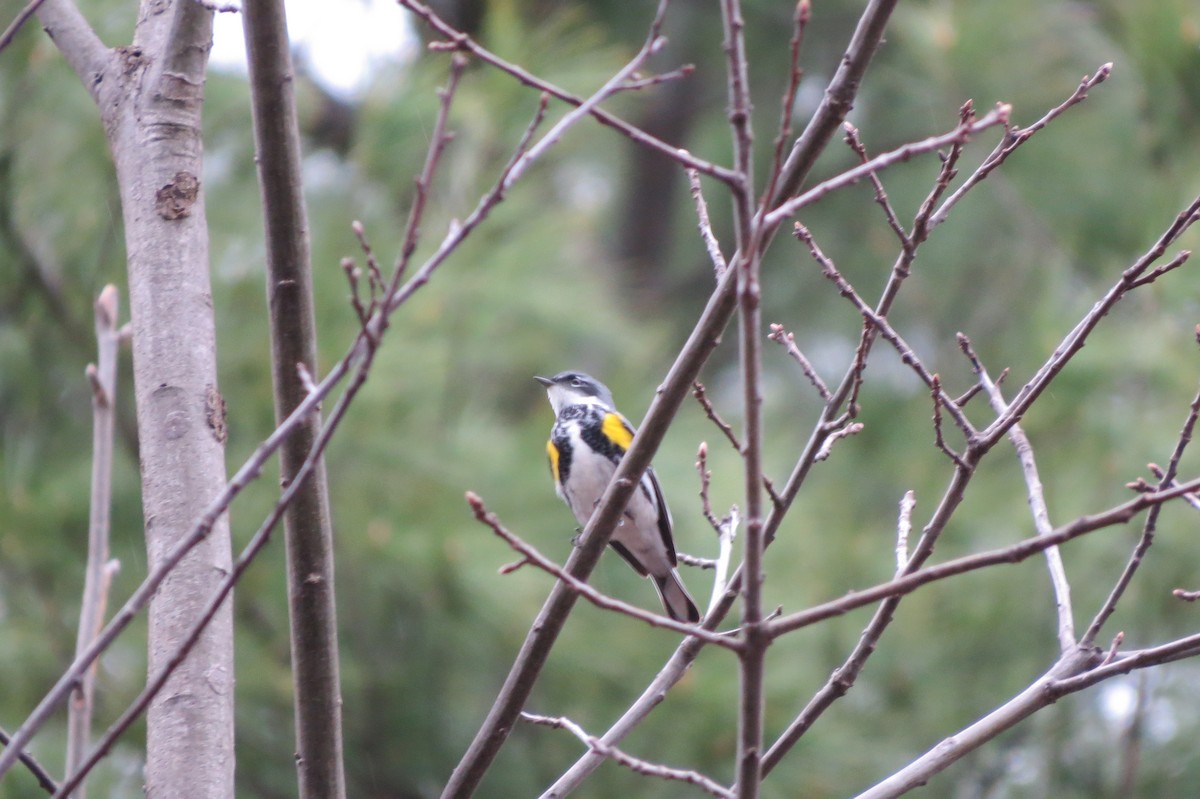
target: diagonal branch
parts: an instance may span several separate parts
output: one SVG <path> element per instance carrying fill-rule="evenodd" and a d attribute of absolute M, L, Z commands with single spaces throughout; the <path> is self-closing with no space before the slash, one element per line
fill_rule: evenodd
<path fill-rule="evenodd" d="M 101 41 L 72 0 L 45 0 L 39 4 L 36 0 L 28 6 L 35 9 L 43 28 L 44 28 L 95 102 L 100 103 L 100 92 L 107 88 L 103 79 L 113 73 L 115 65 L 115 55 Z"/>
<path fill-rule="evenodd" d="M 682 634 L 698 636 L 711 643 L 737 652 L 741 647 L 737 640 L 727 635 L 713 633 L 694 624 L 676 621 L 664 615 L 650 612 L 608 596 L 570 574 L 521 538 L 507 529 L 495 514 L 489 511 L 480 497 L 473 492 L 467 491 L 466 499 L 476 519 L 488 527 L 511 547 L 523 556 L 522 560 L 505 567 L 502 572 L 509 573 L 528 563 L 560 580 L 581 596 L 599 608 L 615 611 L 647 623 L 651 626 L 673 630 Z"/>
<path fill-rule="evenodd" d="M 1053 530 L 1045 500 L 1043 485 L 1040 479 L 1031 443 L 1019 424 L 1013 424 L 1008 434 L 1020 461 L 1027 488 L 1029 505 L 1033 516 L 1035 527 L 1039 535 L 1050 535 Z M 1061 556 L 1057 547 L 1050 547 L 1045 552 L 1055 596 L 1060 650 L 1064 654 L 1076 646 L 1070 588 Z M 970 362 L 984 391 L 988 394 L 992 408 L 1000 417 L 1008 412 L 1008 406 L 999 387 L 990 377 L 965 335 L 958 333 L 959 345 Z M 1157 509 L 1153 509 L 1150 514 L 1155 514 Z"/>
<path fill-rule="evenodd" d="M 505 60 L 484 48 L 468 36 L 449 25 L 428 7 L 415 0 L 397 0 L 400 4 L 422 19 L 435 31 L 449 40 L 451 48 L 469 53 L 481 61 L 511 75 L 523 84 L 539 90 L 571 105 L 580 106 L 584 100 L 530 73 L 519 66 Z M 589 112 L 601 123 L 617 130 L 637 143 L 655 150 L 688 167 L 727 183 L 733 179 L 733 172 L 729 169 L 698 158 L 675 146 L 662 141 L 605 110 L 593 107 Z"/>
<path fill-rule="evenodd" d="M 1115 610 L 1116 606 L 1137 570 L 1145 553 L 1152 544 L 1157 525 L 1159 510 L 1157 506 L 1150 510 L 1144 523 L 1142 533 L 1122 572 L 1107 598 L 1094 617 L 1080 643 L 1092 644 L 1103 625 Z M 1200 414 L 1200 392 L 1198 392 L 1192 402 L 1168 464 L 1160 479 L 1159 490 L 1176 485 L 1175 478 L 1184 452 L 1191 440 Z"/>
<path fill-rule="evenodd" d="M 673 768 L 634 757 L 613 746 L 606 745 L 599 739 L 590 735 L 579 725 L 565 717 L 549 717 L 523 712 L 520 717 L 528 723 L 568 730 L 592 751 L 640 774 L 658 777 L 665 780 L 679 781 L 695 786 L 720 799 L 733 799 L 734 794 L 710 778 L 696 771 Z"/>

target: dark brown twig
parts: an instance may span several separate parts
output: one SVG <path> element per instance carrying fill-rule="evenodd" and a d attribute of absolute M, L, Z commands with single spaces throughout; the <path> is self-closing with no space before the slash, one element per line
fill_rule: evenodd
<path fill-rule="evenodd" d="M 874 200 L 881 207 L 888 225 L 896 236 L 904 250 L 911 249 L 913 242 L 900 222 L 881 181 L 877 173 L 871 172 L 868 177 L 874 189 Z M 857 128 L 848 122 L 843 124 L 846 142 L 859 158 L 860 163 L 867 163 L 870 159 Z"/>
<path fill-rule="evenodd" d="M 26 767 L 35 778 L 42 789 L 52 795 L 57 791 L 57 785 L 46 769 L 29 753 L 23 751 L 18 754 L 18 761 Z M 0 746 L 9 747 L 11 738 L 6 731 L 0 728 Z"/>
<path fill-rule="evenodd" d="M 939 377 L 935 372 L 932 376 L 930 388 L 933 407 L 933 423 L 935 434 L 935 446 L 960 468 L 966 469 L 970 468 L 959 454 L 952 449 L 944 440 L 942 425 L 942 415 L 941 411 L 943 394 Z"/>
<path fill-rule="evenodd" d="M 697 400 L 710 420 L 718 427 L 737 452 L 742 453 L 743 449 L 742 444 L 730 425 L 721 418 L 708 398 L 703 384 L 698 381 L 693 381 L 693 395 Z"/>
<path fill-rule="evenodd" d="M 719 536 L 722 527 L 712 510 L 709 494 L 709 489 L 711 478 L 711 472 L 707 467 L 707 443 L 702 441 L 698 448 L 697 459 L 695 466 L 699 475 L 700 483 L 699 496 L 701 500 L 701 510 L 703 515 Z"/>

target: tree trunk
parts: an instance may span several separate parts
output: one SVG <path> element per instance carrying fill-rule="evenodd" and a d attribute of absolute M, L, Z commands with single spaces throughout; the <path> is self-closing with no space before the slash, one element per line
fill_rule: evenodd
<path fill-rule="evenodd" d="M 143 0 L 131 46 L 106 49 L 70 0 L 47 0 L 38 12 L 42 22 L 98 104 L 115 164 L 125 229 L 146 542 L 150 570 L 189 531 L 224 484 L 224 403 L 217 389 L 215 331 L 208 267 L 208 242 L 203 193 L 201 119 L 205 70 L 212 37 L 212 12 L 192 0 Z M 234 792 L 232 613 L 227 603 L 152 703 L 147 716 L 146 796 L 151 798 L 230 799 Z M 228 519 L 222 516 L 206 541 L 197 546 L 163 582 L 151 604 L 149 618 L 149 670 L 155 673 L 197 621 L 205 604 L 231 567 Z"/>

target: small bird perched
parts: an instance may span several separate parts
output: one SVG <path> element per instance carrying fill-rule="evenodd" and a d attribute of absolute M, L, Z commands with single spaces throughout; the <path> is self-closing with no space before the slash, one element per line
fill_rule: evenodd
<path fill-rule="evenodd" d="M 534 377 L 546 388 L 556 419 L 546 446 L 557 493 L 568 505 L 581 526 L 586 526 L 635 434 L 631 424 L 616 410 L 610 390 L 597 380 L 582 372 L 564 371 L 551 378 Z M 701 616 L 683 584 L 676 568 L 677 559 L 673 541 L 671 516 L 653 469 L 649 467 L 642 477 L 639 488 L 635 490 L 609 543 L 640 575 L 652 577 L 665 610 L 670 617 L 679 621 L 698 622 Z"/>

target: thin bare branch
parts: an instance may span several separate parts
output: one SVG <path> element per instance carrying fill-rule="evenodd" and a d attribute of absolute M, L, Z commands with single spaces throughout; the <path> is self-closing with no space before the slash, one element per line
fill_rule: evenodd
<path fill-rule="evenodd" d="M 87 557 L 85 579 L 76 646 L 76 657 L 86 650 L 101 629 L 111 581 L 106 575 L 109 558 L 109 542 L 112 484 L 113 450 L 116 410 L 117 364 L 119 349 L 118 315 L 119 301 L 116 287 L 110 284 L 102 290 L 95 304 L 95 329 L 98 353 L 98 366 L 89 365 L 88 374 L 93 386 L 93 455 Z M 88 749 L 93 711 L 96 669 L 94 664 L 81 675 L 69 705 L 67 753 L 64 770 L 69 773 L 77 769 Z M 87 786 L 81 785 L 75 793 L 75 799 L 85 799 Z"/>
<path fill-rule="evenodd" d="M 0 35 L 0 53 L 9 46 L 17 34 L 23 26 L 37 11 L 45 0 L 30 0 L 18 13 L 12 22 Z"/>
<path fill-rule="evenodd" d="M 966 728 L 943 740 L 919 758 L 870 789 L 860 794 L 856 799 L 892 799 L 927 783 L 931 777 L 1034 713 L 1054 703 L 1064 696 L 1087 688 L 1109 678 L 1139 669 L 1200 655 L 1200 635 L 1193 635 L 1156 647 L 1117 655 L 1114 659 L 1104 658 L 1099 650 L 1092 647 L 1080 647 L 1065 653 L 1049 671 L 1012 699 Z"/>
<path fill-rule="evenodd" d="M 861 179 L 897 163 L 905 162 L 920 154 L 933 151 L 943 147 L 968 141 L 975 135 L 994 126 L 1007 123 L 1012 107 L 1006 104 L 999 104 L 983 118 L 965 124 L 961 124 L 949 132 L 907 144 L 872 159 L 823 182 L 803 193 L 783 203 L 764 217 L 764 225 L 774 227 L 803 208 L 815 202 L 831 192 L 856 182 Z"/>
<path fill-rule="evenodd" d="M 57 785 L 46 769 L 28 752 L 23 751 L 18 754 L 19 762 L 26 767 L 35 778 L 42 789 L 52 795 L 57 791 Z M 8 733 L 0 728 L 0 747 L 9 747 L 11 739 Z"/>
<path fill-rule="evenodd" d="M 900 222 L 881 181 L 877 173 L 871 172 L 868 177 L 874 189 L 875 202 L 881 207 L 888 225 L 896 236 L 904 250 L 912 249 L 913 242 Z M 846 121 L 843 125 L 846 142 L 859 158 L 860 163 L 867 163 L 870 159 L 856 127 Z"/>
<path fill-rule="evenodd" d="M 1038 535 L 1050 535 L 1053 530 L 1045 500 L 1043 485 L 1040 479 L 1031 443 L 1019 424 L 1014 424 L 1009 430 L 1009 437 L 1018 456 L 1027 488 L 1028 500 Z M 1052 546 L 1045 551 L 1048 567 L 1055 596 L 1060 651 L 1064 654 L 1076 646 L 1072 603 L 1069 584 L 1059 549 Z M 982 387 L 989 397 L 991 406 L 998 416 L 1002 416 L 1008 412 L 1008 406 L 998 385 L 993 381 L 965 335 L 959 332 L 958 337 L 960 347 L 969 360 Z"/>
<path fill-rule="evenodd" d="M 936 212 L 929 217 L 927 228 L 930 230 L 945 221 L 950 211 L 969 191 L 1003 163 L 1018 147 L 1056 118 L 1070 108 L 1086 99 L 1090 90 L 1108 78 L 1113 66 L 1111 62 L 1101 66 L 1094 75 L 1084 77 L 1072 95 L 1059 105 L 1047 112 L 1041 119 L 1024 129 L 1013 126 L 1009 127 L 1005 137 L 970 177 L 943 202 Z"/>
<path fill-rule="evenodd" d="M 894 329 L 885 317 L 876 312 L 859 294 L 816 243 L 810 231 L 799 223 L 795 224 L 795 233 L 798 239 L 805 243 L 826 277 L 837 286 L 840 294 L 851 302 L 863 317 L 866 323 L 877 329 L 880 335 L 893 346 L 903 362 L 910 367 L 938 398 L 938 404 L 947 410 L 959 428 L 970 441 L 976 435 L 976 431 L 961 409 L 941 388 L 934 375 L 929 372 L 915 352 Z M 961 458 L 955 462 L 961 464 Z"/>
<path fill-rule="evenodd" d="M 862 431 L 865 426 L 863 423 L 856 422 L 842 425 L 840 425 L 830 431 L 823 441 L 820 448 L 813 457 L 814 462 L 820 462 L 826 460 L 830 455 L 832 451 L 832 447 L 840 440 L 856 434 Z"/>
<path fill-rule="evenodd" d="M 800 366 L 805 375 L 823 400 L 830 401 L 832 395 L 829 389 L 810 362 L 796 344 L 794 333 L 787 331 L 781 324 L 773 323 L 769 325 L 770 331 L 768 338 L 783 346 L 787 352 Z"/>
<path fill-rule="evenodd" d="M 942 426 L 942 415 L 941 411 L 943 394 L 939 376 L 934 372 L 930 387 L 933 410 L 933 423 L 935 434 L 935 445 L 959 468 L 970 469 L 964 459 L 945 443 Z"/>
<path fill-rule="evenodd" d="M 701 510 L 702 514 L 717 533 L 720 534 L 721 525 L 713 512 L 709 496 L 709 489 L 711 478 L 711 473 L 707 467 L 707 443 L 702 441 L 698 448 L 697 459 L 695 466 L 699 474 L 700 484 L 699 496 L 701 500 Z"/>
<path fill-rule="evenodd" d="M 634 76 L 629 79 L 620 87 L 620 91 L 637 91 L 688 77 L 696 70 L 693 64 L 685 64 L 673 70 L 645 77 Z"/>
<path fill-rule="evenodd" d="M 652 626 L 669 629 L 688 635 L 696 635 L 711 643 L 736 651 L 740 648 L 736 640 L 709 632 L 693 624 L 676 621 L 660 614 L 653 613 L 605 595 L 585 582 L 576 578 L 505 527 L 494 513 L 489 512 L 482 499 L 469 490 L 466 494 L 466 500 L 477 520 L 491 529 L 501 539 L 523 556 L 523 560 L 504 568 L 506 573 L 513 571 L 526 563 L 542 570 L 561 581 L 585 599 L 600 608 L 617 612 L 644 622 Z"/>
<path fill-rule="evenodd" d="M 866 589 L 858 590 L 847 596 L 782 617 L 770 625 L 771 635 L 781 635 L 889 597 L 910 593 L 925 584 L 994 565 L 1018 563 L 1039 552 L 1101 529 L 1126 523 L 1143 510 L 1154 507 L 1200 489 L 1200 477 L 1168 489 L 1142 494 L 1128 501 L 1097 514 L 1082 516 L 1044 536 L 1035 536 L 1005 547 L 956 559 L 909 573 L 902 577 Z"/>
<path fill-rule="evenodd" d="M 420 227 L 433 177 L 445 149 L 454 136 L 447 130 L 450 109 L 458 84 L 467 65 L 466 58 L 456 53 L 451 59 L 449 79 L 445 88 L 439 90 L 439 109 L 421 173 L 416 181 L 413 201 L 406 224 L 402 247 L 394 266 L 387 293 L 394 298 L 397 294 L 397 290 L 415 251 L 420 234 Z M 504 181 L 500 183 L 499 196 L 503 194 Z M 512 168 L 505 170 L 506 179 Z"/>
<path fill-rule="evenodd" d="M 794 9 L 792 35 L 789 45 L 790 53 L 790 63 L 789 80 L 780 104 L 780 117 L 771 166 L 768 176 L 768 183 L 760 199 L 758 215 L 763 217 L 775 200 L 780 183 L 784 178 L 784 151 L 792 133 L 792 120 L 803 71 L 800 66 L 800 55 L 811 12 L 810 0 L 798 0 Z"/>
<path fill-rule="evenodd" d="M 693 395 L 704 410 L 709 419 L 718 427 L 737 452 L 741 453 L 743 449 L 742 444 L 736 433 L 729 424 L 722 419 L 707 396 L 706 390 L 703 384 L 695 380 L 692 385 L 693 389 Z"/>
<path fill-rule="evenodd" d="M 711 224 L 708 213 L 707 205 L 703 196 L 699 171 L 688 167 L 687 172 L 692 197 L 695 205 L 700 235 L 714 268 L 714 273 L 718 282 L 727 269 L 727 263 L 722 253 Z"/>
<path fill-rule="evenodd" d="M 315 389 L 311 374 L 316 369 L 317 341 L 308 217 L 303 191 L 301 146 L 287 18 L 283 0 L 257 0 L 247 3 L 242 19 L 251 92 L 253 127 L 266 250 L 274 408 L 277 425 Z M 296 763 L 300 799 L 344 799 L 345 791 L 340 656 L 337 637 L 333 532 L 325 464 L 317 459 L 304 485 L 284 512 L 291 656 L 295 717 Z M 307 460 L 322 426 L 321 413 L 312 413 L 280 449 L 280 484 L 290 486 Z M 371 269 L 372 255 L 360 225 L 355 228 Z M 353 298 L 362 323 L 363 312 L 356 293 Z M 376 267 L 370 273 L 374 293 Z"/>
<path fill-rule="evenodd" d="M 1092 644 L 1103 625 L 1112 614 L 1141 563 L 1143 557 L 1153 543 L 1160 507 L 1156 506 L 1149 510 L 1139 540 L 1113 588 L 1086 631 L 1080 642 L 1085 645 Z M 1174 449 L 1160 480 L 1159 491 L 1174 485 L 1174 490 L 1179 490 L 1175 481 L 1179 465 L 1185 450 L 1192 439 L 1197 421 L 1200 417 L 1200 391 L 1198 391 L 1191 404 Z"/>
<path fill-rule="evenodd" d="M 693 785 L 720 799 L 732 799 L 733 793 L 710 778 L 693 770 L 678 769 L 636 758 L 615 747 L 604 744 L 602 740 L 590 735 L 579 725 L 565 717 L 548 717 L 525 712 L 521 712 L 521 719 L 529 723 L 569 731 L 593 751 L 640 774 L 651 776 L 670 781 L 678 781 Z"/>
<path fill-rule="evenodd" d="M 468 36 L 452 27 L 426 6 L 414 0 L 398 0 L 399 4 L 421 18 L 434 30 L 449 41 L 450 48 L 469 53 L 478 59 L 516 78 L 520 83 L 535 88 L 571 105 L 580 106 L 584 100 L 530 73 L 519 66 L 503 59 L 484 48 Z M 590 112 L 599 122 L 615 129 L 637 143 L 659 152 L 688 167 L 727 183 L 733 179 L 734 174 L 731 170 L 696 157 L 684 150 L 664 142 L 610 113 L 599 108 L 593 108 Z"/>

